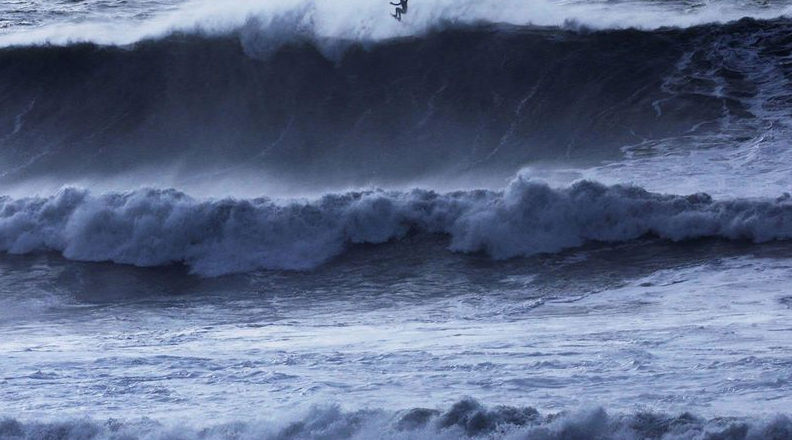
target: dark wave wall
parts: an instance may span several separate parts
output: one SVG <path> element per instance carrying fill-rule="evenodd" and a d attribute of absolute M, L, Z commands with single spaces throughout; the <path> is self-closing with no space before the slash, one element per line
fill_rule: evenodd
<path fill-rule="evenodd" d="M 91 44 L 0 49 L 0 181 L 11 182 L 41 175 L 111 174 L 142 167 L 178 165 L 184 173 L 241 165 L 267 173 L 309 180 L 393 181 L 445 171 L 513 169 L 535 160 L 595 160 L 618 157 L 620 147 L 646 139 L 682 136 L 702 121 L 721 119 L 725 108 L 738 117 L 752 116 L 741 100 L 700 92 L 703 71 L 737 85 L 741 97 L 753 96 L 756 88 L 742 72 L 716 69 L 707 49 L 726 34 L 737 41 L 771 31 L 773 42 L 759 41 L 757 51 L 788 51 L 787 23 L 745 21 L 729 25 L 647 32 L 632 30 L 590 32 L 488 25 L 440 30 L 425 36 L 364 45 L 352 43 L 339 56 L 329 60 L 310 42 L 293 42 L 265 56 L 257 56 L 256 39 L 241 33 L 224 36 L 174 35 L 125 47 L 104 47 Z M 670 90 L 666 78 L 681 71 L 685 77 Z M 702 52 L 682 67 L 679 62 L 696 49 Z M 697 130 L 718 129 L 702 124 Z"/>

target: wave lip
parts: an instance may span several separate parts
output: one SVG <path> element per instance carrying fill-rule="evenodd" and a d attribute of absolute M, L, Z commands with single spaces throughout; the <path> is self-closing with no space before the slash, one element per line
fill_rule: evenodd
<path fill-rule="evenodd" d="M 409 19 L 398 23 L 389 17 L 390 5 L 374 2 L 366 3 L 345 1 L 331 2 L 317 2 L 310 0 L 240 0 L 230 4 L 207 0 L 194 0 L 183 2 L 138 2 L 132 7 L 115 8 L 113 16 L 88 3 L 79 12 L 68 6 L 53 8 L 42 16 L 33 10 L 17 17 L 9 15 L 8 24 L 12 30 L 0 33 L 0 46 L 51 44 L 67 45 L 76 42 L 91 42 L 110 45 L 130 44 L 149 38 L 159 38 L 173 31 L 219 34 L 238 29 L 251 20 L 262 24 L 264 28 L 276 28 L 286 22 L 286 27 L 317 38 L 375 41 L 391 38 L 418 35 L 447 23 L 467 24 L 484 22 L 523 25 L 556 26 L 582 25 L 598 29 L 628 28 L 655 29 L 662 27 L 689 27 L 709 23 L 724 23 L 742 18 L 771 19 L 789 15 L 790 7 L 787 1 L 761 2 L 744 2 L 728 1 L 691 3 L 672 1 L 611 1 L 607 2 L 535 0 L 527 3 L 521 0 L 426 0 L 410 8 Z M 48 16 L 80 16 L 79 20 L 65 21 Z M 31 19 L 39 25 L 31 26 Z"/>
<path fill-rule="evenodd" d="M 41 251 L 58 251 L 68 259 L 152 266 L 185 263 L 195 273 L 211 276 L 262 269 L 312 269 L 357 243 L 377 244 L 400 239 L 411 233 L 445 234 L 450 237 L 449 249 L 460 253 L 484 252 L 496 260 L 559 251 L 592 242 L 623 242 L 650 235 L 675 241 L 708 237 L 759 242 L 792 238 L 792 200 L 788 194 L 776 199 L 741 199 L 716 201 L 704 193 L 687 196 L 655 194 L 635 186 L 608 186 L 585 180 L 566 188 L 553 189 L 544 183 L 518 177 L 503 191 L 461 191 L 443 194 L 420 189 L 404 192 L 378 190 L 327 195 L 317 200 L 281 202 L 265 198 L 242 200 L 197 200 L 175 190 L 146 189 L 122 193 L 93 194 L 85 189 L 67 188 L 51 196 L 0 200 L 0 251 L 20 254 Z"/>
<path fill-rule="evenodd" d="M 295 422 L 271 424 L 236 422 L 199 429 L 187 426 L 177 428 L 164 426 L 151 420 L 127 423 L 115 420 L 104 423 L 88 420 L 57 422 L 21 422 L 13 418 L 0 419 L 0 437 L 9 440 L 40 440 L 56 438 L 60 440 L 93 440 L 126 439 L 130 440 L 201 439 L 231 440 L 254 439 L 269 440 L 302 439 L 333 440 L 374 438 L 385 439 L 438 439 L 463 438 L 567 440 L 600 439 L 659 439 L 674 440 L 678 439 L 783 440 L 792 439 L 792 421 L 783 415 L 767 420 L 746 420 L 725 417 L 707 420 L 686 413 L 675 415 L 647 412 L 609 415 L 604 409 L 543 415 L 531 407 L 500 406 L 488 408 L 471 399 L 463 399 L 444 411 L 419 408 L 393 413 L 382 410 L 346 412 L 336 406 L 316 407 Z"/>

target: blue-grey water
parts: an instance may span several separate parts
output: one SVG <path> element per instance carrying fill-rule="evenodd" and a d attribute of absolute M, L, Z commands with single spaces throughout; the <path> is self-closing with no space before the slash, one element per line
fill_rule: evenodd
<path fill-rule="evenodd" d="M 779 1 L 478 1 L 412 0 L 402 23 L 391 19 L 388 2 L 217 1 L 0 1 L 0 440 L 459 439 L 792 439 L 792 197 L 792 44 L 788 2 Z"/>

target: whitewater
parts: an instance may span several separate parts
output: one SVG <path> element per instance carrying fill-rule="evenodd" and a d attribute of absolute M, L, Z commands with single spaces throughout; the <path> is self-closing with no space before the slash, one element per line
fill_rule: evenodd
<path fill-rule="evenodd" d="M 523 439 L 792 439 L 792 148 L 792 2 L 767 0 L 635 1 L 563 0 L 412 0 L 402 23 L 391 19 L 388 1 L 0 0 L 0 440 Z"/>

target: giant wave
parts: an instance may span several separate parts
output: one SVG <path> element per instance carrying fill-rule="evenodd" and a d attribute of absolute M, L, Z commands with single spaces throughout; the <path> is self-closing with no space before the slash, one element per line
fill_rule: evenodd
<path fill-rule="evenodd" d="M 88 44 L 0 48 L 0 182 L 8 184 L 47 178 L 57 187 L 90 177 L 114 179 L 126 172 L 153 186 L 189 188 L 199 180 L 238 176 L 236 180 L 281 181 L 325 191 L 330 187 L 403 184 L 430 177 L 485 175 L 506 179 L 527 163 L 544 160 L 590 163 L 620 157 L 625 146 L 671 139 L 679 147 L 732 146 L 786 126 L 790 120 L 786 104 L 792 97 L 789 31 L 791 20 L 746 21 L 681 29 L 599 31 L 493 25 L 441 27 L 425 35 L 369 44 L 335 39 L 324 45 L 298 34 L 286 36 L 256 22 L 222 35 L 177 34 L 120 47 Z"/>
<path fill-rule="evenodd" d="M 449 249 L 460 253 L 484 252 L 496 260 L 554 252 L 592 242 L 622 242 L 649 235 L 676 241 L 708 237 L 759 242 L 792 238 L 792 199 L 786 194 L 774 200 L 714 200 L 704 193 L 685 196 L 655 194 L 633 186 L 606 186 L 586 180 L 558 190 L 520 176 L 503 191 L 476 190 L 445 193 L 417 189 L 410 191 L 370 191 L 333 194 L 314 200 L 281 202 L 265 198 L 242 200 L 197 200 L 175 190 L 139 190 L 121 193 L 93 194 L 86 190 L 69 188 L 49 197 L 0 198 L 0 250 L 12 253 L 56 251 L 73 260 L 108 261 L 145 266 L 185 263 L 196 273 L 211 276 L 262 269 L 311 269 L 342 253 L 352 244 L 389 242 L 416 233 L 449 235 Z"/>

